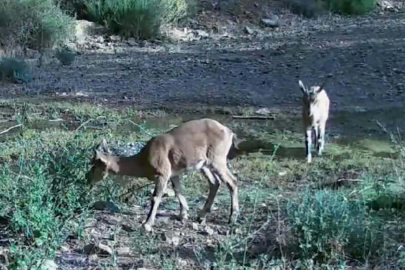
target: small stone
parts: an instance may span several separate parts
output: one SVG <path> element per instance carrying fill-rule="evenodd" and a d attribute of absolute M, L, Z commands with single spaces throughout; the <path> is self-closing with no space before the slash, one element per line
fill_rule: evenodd
<path fill-rule="evenodd" d="M 136 38 L 130 38 L 127 40 L 127 44 L 130 46 L 138 46 L 138 44 L 135 39 Z"/>
<path fill-rule="evenodd" d="M 171 240 L 171 244 L 174 246 L 178 246 L 180 242 L 180 237 L 176 236 L 173 236 Z"/>
<path fill-rule="evenodd" d="M 199 36 L 205 38 L 209 37 L 209 35 L 206 31 L 202 30 L 196 30 L 196 31 L 198 35 Z"/>
<path fill-rule="evenodd" d="M 168 197 L 175 197 L 175 191 L 173 189 L 167 188 L 166 193 Z"/>
<path fill-rule="evenodd" d="M 193 221 L 192 226 L 193 230 L 198 231 L 198 224 L 194 222 Z"/>
<path fill-rule="evenodd" d="M 97 253 L 109 255 L 113 254 L 113 252 L 112 248 L 109 247 L 109 246 L 99 243 L 98 246 L 100 252 Z"/>
<path fill-rule="evenodd" d="M 209 235 L 213 235 L 214 234 L 214 230 L 208 226 L 207 225 L 204 229 L 205 233 L 207 233 Z"/>
<path fill-rule="evenodd" d="M 117 249 L 117 253 L 119 256 L 123 256 L 131 254 L 130 253 L 130 247 L 121 247 Z"/>
<path fill-rule="evenodd" d="M 254 33 L 254 32 L 249 26 L 245 26 L 244 29 L 245 33 L 250 35 Z"/>
<path fill-rule="evenodd" d="M 288 173 L 285 171 L 281 171 L 283 172 L 279 172 L 278 175 L 280 176 L 284 176 Z"/>
<path fill-rule="evenodd" d="M 68 252 L 70 249 L 68 245 L 62 245 L 60 248 L 61 251 L 64 252 Z"/>
<path fill-rule="evenodd" d="M 45 260 L 42 264 L 40 269 L 43 270 L 56 270 L 58 269 L 58 265 L 52 260 Z"/>
<path fill-rule="evenodd" d="M 255 112 L 257 114 L 266 116 L 270 114 L 270 110 L 267 108 L 262 108 L 258 110 Z"/>
<path fill-rule="evenodd" d="M 111 35 L 110 38 L 111 41 L 113 41 L 117 42 L 121 40 L 121 37 L 117 35 Z"/>
<path fill-rule="evenodd" d="M 186 267 L 187 265 L 187 261 L 185 259 L 177 258 L 177 262 L 180 267 Z"/>
<path fill-rule="evenodd" d="M 279 19 L 278 16 L 274 15 L 269 18 L 265 18 L 261 19 L 261 22 L 264 26 L 269 27 L 276 28 L 274 27 L 279 27 L 280 25 Z"/>
<path fill-rule="evenodd" d="M 102 211 L 106 210 L 112 213 L 118 213 L 120 212 L 118 207 L 114 204 L 112 202 L 106 201 L 96 201 L 92 206 L 93 209 L 97 210 Z"/>

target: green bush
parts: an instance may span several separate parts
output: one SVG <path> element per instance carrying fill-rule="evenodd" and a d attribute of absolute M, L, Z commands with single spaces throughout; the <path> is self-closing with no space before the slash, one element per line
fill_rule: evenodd
<path fill-rule="evenodd" d="M 43 48 L 51 47 L 55 44 L 64 40 L 72 34 L 72 19 L 56 5 L 54 4 L 53 0 L 3 0 L 0 6 L 0 43 L 7 47 L 12 48 L 18 45 L 24 47 L 41 50 Z"/>
<path fill-rule="evenodd" d="M 286 212 L 289 223 L 297 242 L 291 246 L 298 246 L 297 254 L 299 259 L 304 260 L 312 260 L 318 263 L 334 263 L 345 260 L 346 256 L 365 261 L 364 254 L 370 255 L 376 252 L 383 243 L 381 236 L 381 222 L 369 215 L 365 203 L 360 200 L 356 200 L 352 201 L 348 200 L 344 192 L 328 191 L 324 190 L 313 193 L 307 192 L 297 201 L 289 201 Z"/>
<path fill-rule="evenodd" d="M 89 148 L 92 144 L 90 139 L 85 140 L 83 136 L 73 136 L 62 133 L 55 132 L 55 140 L 46 138 L 44 133 L 36 133 L 31 141 L 22 137 L 13 142 L 5 143 L 0 145 L 0 151 L 12 151 L 16 153 L 17 157 L 15 164 L 3 165 L 0 170 L 0 201 L 1 217 L 10 220 L 9 232 L 11 241 L 10 245 L 11 261 L 10 269 L 22 269 L 27 266 L 31 269 L 46 257 L 52 258 L 56 249 L 69 234 L 69 228 L 74 214 L 77 209 L 82 209 L 87 206 L 89 198 L 83 195 L 88 193 L 84 181 L 84 173 L 89 160 Z M 30 137 L 29 133 L 25 137 Z"/>
<path fill-rule="evenodd" d="M 360 15 L 370 11 L 374 8 L 376 0 L 287 0 L 287 4 L 294 13 L 300 14 L 306 17 L 312 17 L 316 16 L 320 14 L 324 11 L 330 11 L 334 13 L 352 15 Z"/>
<path fill-rule="evenodd" d="M 23 60 L 19 60 L 12 58 L 3 57 L 0 62 L 0 80 L 9 80 L 15 83 L 19 83 L 28 82 L 30 81 L 31 77 L 30 71 L 28 66 Z"/>

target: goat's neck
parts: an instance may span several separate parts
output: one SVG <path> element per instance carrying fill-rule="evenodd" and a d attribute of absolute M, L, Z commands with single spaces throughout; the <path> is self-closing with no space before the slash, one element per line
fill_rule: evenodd
<path fill-rule="evenodd" d="M 145 169 L 146 169 L 142 161 L 141 155 L 138 155 L 140 154 L 128 157 L 119 157 L 117 158 L 115 166 L 112 167 L 112 171 L 116 174 L 126 176 L 142 177 L 146 177 L 147 175 Z"/>

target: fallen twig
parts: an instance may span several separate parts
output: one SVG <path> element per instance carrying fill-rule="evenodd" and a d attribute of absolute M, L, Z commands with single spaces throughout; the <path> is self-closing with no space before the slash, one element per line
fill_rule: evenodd
<path fill-rule="evenodd" d="M 249 120 L 247 119 L 254 120 L 274 120 L 275 118 L 275 116 L 274 115 L 270 116 L 243 116 L 233 115 L 235 116 L 231 116 L 235 119 L 245 119 Z"/>
<path fill-rule="evenodd" d="M 18 125 L 13 126 L 0 132 L 0 135 L 6 133 L 15 128 L 22 126 L 22 124 L 18 124 Z"/>
<path fill-rule="evenodd" d="M 55 119 L 47 120 L 50 122 L 60 122 L 65 120 L 61 118 L 59 118 Z"/>
<path fill-rule="evenodd" d="M 120 198 L 127 196 L 129 194 L 142 189 L 152 184 L 153 183 L 149 183 L 144 185 L 143 186 L 132 189 L 124 194 L 120 195 Z"/>
<path fill-rule="evenodd" d="M 337 182 L 347 181 L 350 182 L 363 182 L 363 180 L 361 179 L 338 179 Z"/>

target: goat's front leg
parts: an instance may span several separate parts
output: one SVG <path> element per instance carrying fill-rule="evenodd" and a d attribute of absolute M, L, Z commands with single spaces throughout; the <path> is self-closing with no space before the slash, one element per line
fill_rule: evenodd
<path fill-rule="evenodd" d="M 305 136 L 305 140 L 306 154 L 307 161 L 309 164 L 312 160 L 311 150 L 312 138 L 312 131 L 311 127 L 308 127 L 306 130 Z"/>
<path fill-rule="evenodd" d="M 319 146 L 317 150 L 318 150 L 318 155 L 321 156 L 324 149 L 325 141 L 325 124 L 321 124 L 319 127 L 319 138 L 318 142 Z"/>
<path fill-rule="evenodd" d="M 188 218 L 188 213 L 189 208 L 186 200 L 182 193 L 182 189 L 179 176 L 173 176 L 171 179 L 175 193 L 175 194 L 179 201 L 180 207 L 180 217 L 179 215 L 180 220 L 187 220 Z"/>
<path fill-rule="evenodd" d="M 166 190 L 167 187 L 168 177 L 162 176 L 157 176 L 156 179 L 156 184 L 155 188 L 151 202 L 151 207 L 146 221 L 143 225 L 146 231 L 151 231 L 154 224 L 156 214 L 163 195 Z"/>

